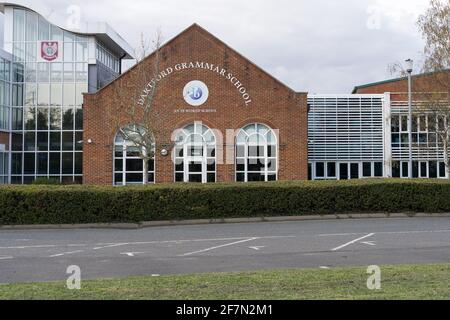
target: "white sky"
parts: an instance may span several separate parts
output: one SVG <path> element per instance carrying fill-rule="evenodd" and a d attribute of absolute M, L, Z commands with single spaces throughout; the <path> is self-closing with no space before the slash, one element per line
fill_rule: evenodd
<path fill-rule="evenodd" d="M 354 86 L 392 77 L 387 70 L 388 64 L 412 58 L 420 63 L 423 42 L 415 24 L 417 18 L 428 6 L 429 0 L 296 0 L 188 0 L 94 0 L 33 0 L 32 4 L 41 3 L 53 9 L 55 14 L 65 15 L 69 5 L 78 5 L 82 11 L 82 19 L 92 21 L 106 21 L 133 47 L 137 47 L 141 32 L 153 38 L 156 28 L 160 28 L 167 41 L 195 22 L 199 24 L 264 69 L 297 91 L 307 91 L 313 93 L 350 93 Z"/>

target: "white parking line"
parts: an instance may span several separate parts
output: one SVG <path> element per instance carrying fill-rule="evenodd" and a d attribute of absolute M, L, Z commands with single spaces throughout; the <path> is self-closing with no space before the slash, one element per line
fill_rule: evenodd
<path fill-rule="evenodd" d="M 242 243 L 253 241 L 261 238 L 249 238 L 251 239 L 247 239 L 231 243 L 226 244 L 219 246 L 211 247 L 206 249 L 188 253 L 179 256 L 188 256 L 192 255 L 206 252 L 221 248 L 230 246 Z"/>
<path fill-rule="evenodd" d="M 96 247 L 92 249 L 94 250 L 98 250 L 103 249 L 116 247 L 128 245 L 128 243 L 120 243 L 116 244 L 113 244 L 105 246 L 100 247 Z"/>
<path fill-rule="evenodd" d="M 333 251 L 337 251 L 355 243 L 356 243 L 362 240 L 373 236 L 376 233 L 371 233 L 357 239 L 351 241 L 347 243 L 333 249 L 331 250 Z"/>
<path fill-rule="evenodd" d="M 52 255 L 48 257 L 52 258 L 59 257 L 67 255 L 75 254 L 76 253 L 80 253 L 84 251 L 82 250 L 78 250 L 76 251 L 68 252 Z"/>
<path fill-rule="evenodd" d="M 37 245 L 33 246 L 20 246 L 4 247 L 0 247 L 0 249 L 26 249 L 43 248 L 54 248 L 59 246 L 57 245 Z"/>

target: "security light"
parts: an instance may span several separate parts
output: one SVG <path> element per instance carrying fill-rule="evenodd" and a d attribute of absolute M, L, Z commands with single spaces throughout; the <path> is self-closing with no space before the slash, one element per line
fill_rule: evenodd
<path fill-rule="evenodd" d="M 413 72 L 413 67 L 414 63 L 412 59 L 408 59 L 404 62 L 406 62 L 406 67 L 407 67 L 406 71 L 410 74 Z"/>

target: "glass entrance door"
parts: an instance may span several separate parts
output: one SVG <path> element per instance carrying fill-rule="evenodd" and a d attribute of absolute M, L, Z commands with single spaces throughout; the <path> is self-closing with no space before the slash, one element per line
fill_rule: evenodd
<path fill-rule="evenodd" d="M 205 153 L 205 148 L 203 145 L 187 144 L 185 147 L 185 154 L 187 155 L 185 163 L 185 182 L 194 183 L 207 183 L 206 175 L 207 177 L 206 163 L 204 155 Z"/>

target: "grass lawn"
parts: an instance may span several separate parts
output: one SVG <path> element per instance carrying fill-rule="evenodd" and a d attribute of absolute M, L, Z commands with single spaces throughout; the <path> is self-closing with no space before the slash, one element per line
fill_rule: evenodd
<path fill-rule="evenodd" d="M 366 283 L 369 276 L 366 272 L 366 268 L 358 268 L 319 270 L 292 270 L 209 274 L 178 276 L 148 277 L 133 277 L 121 279 L 110 279 L 83 281 L 81 290 L 67 290 L 64 282 L 56 282 L 25 284 L 0 285 L 0 299 L 117 299 L 124 300 L 129 299 L 160 300 L 197 299 L 201 300 L 208 299 L 230 300 L 237 299 L 251 300 L 282 299 L 425 299 L 450 299 L 450 264 L 438 264 L 434 265 L 418 265 L 382 266 L 382 290 L 372 291 L 367 289 Z"/>

